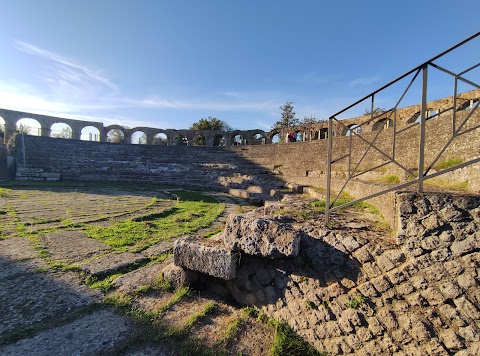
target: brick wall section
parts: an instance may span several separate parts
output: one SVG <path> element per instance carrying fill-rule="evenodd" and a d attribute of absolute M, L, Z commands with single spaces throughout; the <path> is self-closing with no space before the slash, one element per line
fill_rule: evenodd
<path fill-rule="evenodd" d="M 462 196 L 434 194 L 399 193 L 397 197 L 397 210 L 402 230 L 398 244 L 390 243 L 374 231 L 341 229 L 330 231 L 306 224 L 299 257 L 274 260 L 242 255 L 237 279 L 230 282 L 229 289 L 240 303 L 255 305 L 269 315 L 288 322 L 295 330 L 319 350 L 332 354 L 350 354 L 447 355 L 458 352 L 457 355 L 475 355 L 480 353 L 480 290 L 478 286 L 480 279 L 480 196 Z M 355 309 L 351 300 L 359 299 L 360 293 L 366 298 Z"/>

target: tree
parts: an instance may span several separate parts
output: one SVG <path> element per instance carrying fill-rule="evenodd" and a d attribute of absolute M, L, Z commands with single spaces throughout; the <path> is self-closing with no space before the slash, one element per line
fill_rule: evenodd
<path fill-rule="evenodd" d="M 378 107 L 373 110 L 373 115 L 381 114 L 387 111 L 383 108 L 380 108 Z M 371 114 L 371 110 L 369 109 L 365 109 L 364 115 L 369 115 Z"/>
<path fill-rule="evenodd" d="M 72 136 L 72 129 L 69 127 L 63 127 L 60 132 L 54 134 L 51 136 L 57 138 L 70 139 Z"/>
<path fill-rule="evenodd" d="M 32 131 L 31 127 L 25 124 L 19 124 L 17 127 L 17 131 L 21 133 L 23 132 L 25 134 L 30 134 L 31 130 Z"/>
<path fill-rule="evenodd" d="M 107 142 L 116 143 L 123 143 L 124 139 L 124 134 L 120 129 L 114 128 L 115 129 L 111 129 L 107 134 Z"/>
<path fill-rule="evenodd" d="M 300 124 L 299 119 L 295 118 L 295 114 L 293 106 L 293 102 L 286 102 L 285 104 L 279 107 L 282 111 L 281 116 L 281 120 L 275 122 L 272 128 L 272 129 L 285 128 L 298 126 Z"/>
<path fill-rule="evenodd" d="M 192 124 L 189 130 L 218 130 L 223 131 L 228 133 L 234 130 L 225 122 L 221 120 L 210 116 L 206 119 L 202 118 L 197 122 Z M 198 146 L 206 144 L 205 139 L 202 135 L 197 135 L 194 139 L 194 145 Z M 222 139 L 215 135 L 214 142 L 214 146 L 218 146 L 222 144 Z"/>

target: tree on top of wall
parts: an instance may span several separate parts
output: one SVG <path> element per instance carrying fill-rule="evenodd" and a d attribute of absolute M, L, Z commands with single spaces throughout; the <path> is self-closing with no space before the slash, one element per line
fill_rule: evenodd
<path fill-rule="evenodd" d="M 383 108 L 380 108 L 378 107 L 374 109 L 373 112 L 374 115 L 381 114 L 387 111 Z M 369 115 L 371 114 L 371 110 L 369 109 L 365 109 L 364 115 Z"/>
<path fill-rule="evenodd" d="M 279 121 L 275 122 L 273 126 L 272 125 L 272 130 L 275 129 L 293 127 L 297 126 L 300 124 L 299 120 L 295 117 L 295 113 L 293 105 L 293 102 L 286 102 L 285 104 L 279 107 L 281 110 L 281 118 Z"/>
<path fill-rule="evenodd" d="M 209 116 L 207 119 L 203 118 L 196 122 L 191 125 L 190 130 L 218 130 L 228 132 L 230 132 L 234 130 L 224 121 L 214 117 Z M 194 139 L 194 145 L 203 145 L 206 143 L 202 141 L 204 139 L 203 136 L 196 136 Z M 217 144 L 214 141 L 214 145 L 221 145 Z"/>
<path fill-rule="evenodd" d="M 318 119 L 314 116 L 306 116 L 301 122 L 302 125 L 306 125 L 325 122 L 328 120 L 322 119 Z"/>

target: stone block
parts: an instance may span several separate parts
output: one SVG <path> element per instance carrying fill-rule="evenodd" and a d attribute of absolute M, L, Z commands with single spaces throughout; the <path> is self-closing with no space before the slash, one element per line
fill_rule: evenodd
<path fill-rule="evenodd" d="M 284 223 L 269 219 L 256 218 L 244 215 L 231 215 L 228 219 L 225 229 L 224 236 L 224 240 L 227 247 L 233 250 L 241 251 L 247 254 L 275 258 L 298 256 L 299 251 L 302 232 L 293 228 L 290 224 Z"/>
<path fill-rule="evenodd" d="M 237 260 L 239 255 L 226 248 L 222 241 L 213 240 L 192 236 L 193 237 L 181 238 L 176 241 L 174 247 L 174 261 L 175 265 L 186 268 L 190 270 L 201 272 L 215 277 L 227 280 L 235 278 L 237 273 Z"/>
<path fill-rule="evenodd" d="M 170 263 L 165 267 L 163 268 L 162 273 L 164 278 L 169 281 L 174 287 L 178 288 L 190 285 L 191 284 L 198 280 L 198 273 L 175 265 L 174 263 Z"/>

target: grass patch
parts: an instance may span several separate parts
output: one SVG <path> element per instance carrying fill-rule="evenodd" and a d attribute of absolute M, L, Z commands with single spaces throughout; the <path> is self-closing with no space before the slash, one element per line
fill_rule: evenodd
<path fill-rule="evenodd" d="M 441 170 L 449 168 L 460 164 L 464 162 L 463 161 L 461 158 L 457 157 L 450 157 L 437 163 L 433 168 L 438 171 L 439 170 Z"/>
<path fill-rule="evenodd" d="M 1 188 L 0 186 L 0 196 L 1 198 L 5 198 L 9 196 L 9 194 L 11 191 L 12 190 L 5 188 Z"/>
<path fill-rule="evenodd" d="M 468 191 L 469 187 L 469 185 L 468 181 L 453 182 L 450 180 L 439 178 L 433 178 L 424 181 L 424 185 L 436 188 L 450 190 L 464 191 Z"/>
<path fill-rule="evenodd" d="M 209 301 L 211 302 L 207 303 L 201 311 L 189 317 L 189 318 L 185 324 L 182 329 L 182 333 L 189 330 L 203 318 L 208 315 L 212 313 L 213 313 L 213 311 L 217 309 L 218 305 L 215 301 Z"/>
<path fill-rule="evenodd" d="M 392 184 L 396 184 L 400 183 L 400 179 L 398 175 L 394 174 L 389 174 L 391 175 L 387 175 L 381 178 L 381 181 L 387 183 Z"/>
<path fill-rule="evenodd" d="M 366 302 L 366 299 L 364 295 L 361 293 L 354 297 L 350 297 L 349 300 L 345 305 L 348 308 L 358 309 L 360 306 Z"/>
<path fill-rule="evenodd" d="M 179 201 L 174 208 L 154 219 L 146 221 L 120 221 L 109 227 L 86 226 L 88 236 L 104 242 L 111 247 L 118 250 L 127 250 L 134 245 L 138 250 L 146 248 L 159 241 L 192 233 L 202 228 L 210 226 L 225 209 L 225 204 L 220 204 L 215 202 L 195 201 Z M 193 192 L 196 195 L 187 194 L 190 198 L 194 197 L 199 198 L 199 193 Z M 204 194 L 200 197 L 206 197 Z"/>
<path fill-rule="evenodd" d="M 181 301 L 184 297 L 188 297 L 190 294 L 190 289 L 186 287 L 182 287 L 177 289 L 174 293 L 174 297 L 171 299 L 159 309 L 159 313 L 163 313 L 166 311 L 174 305 Z"/>
<path fill-rule="evenodd" d="M 317 352 L 311 345 L 306 342 L 299 336 L 295 332 L 286 322 L 279 322 L 273 318 L 268 317 L 262 312 L 252 307 L 247 307 L 243 309 L 244 315 L 255 319 L 274 329 L 275 333 L 273 345 L 270 354 L 274 356 L 292 355 L 295 356 L 316 356 L 327 355 Z"/>

